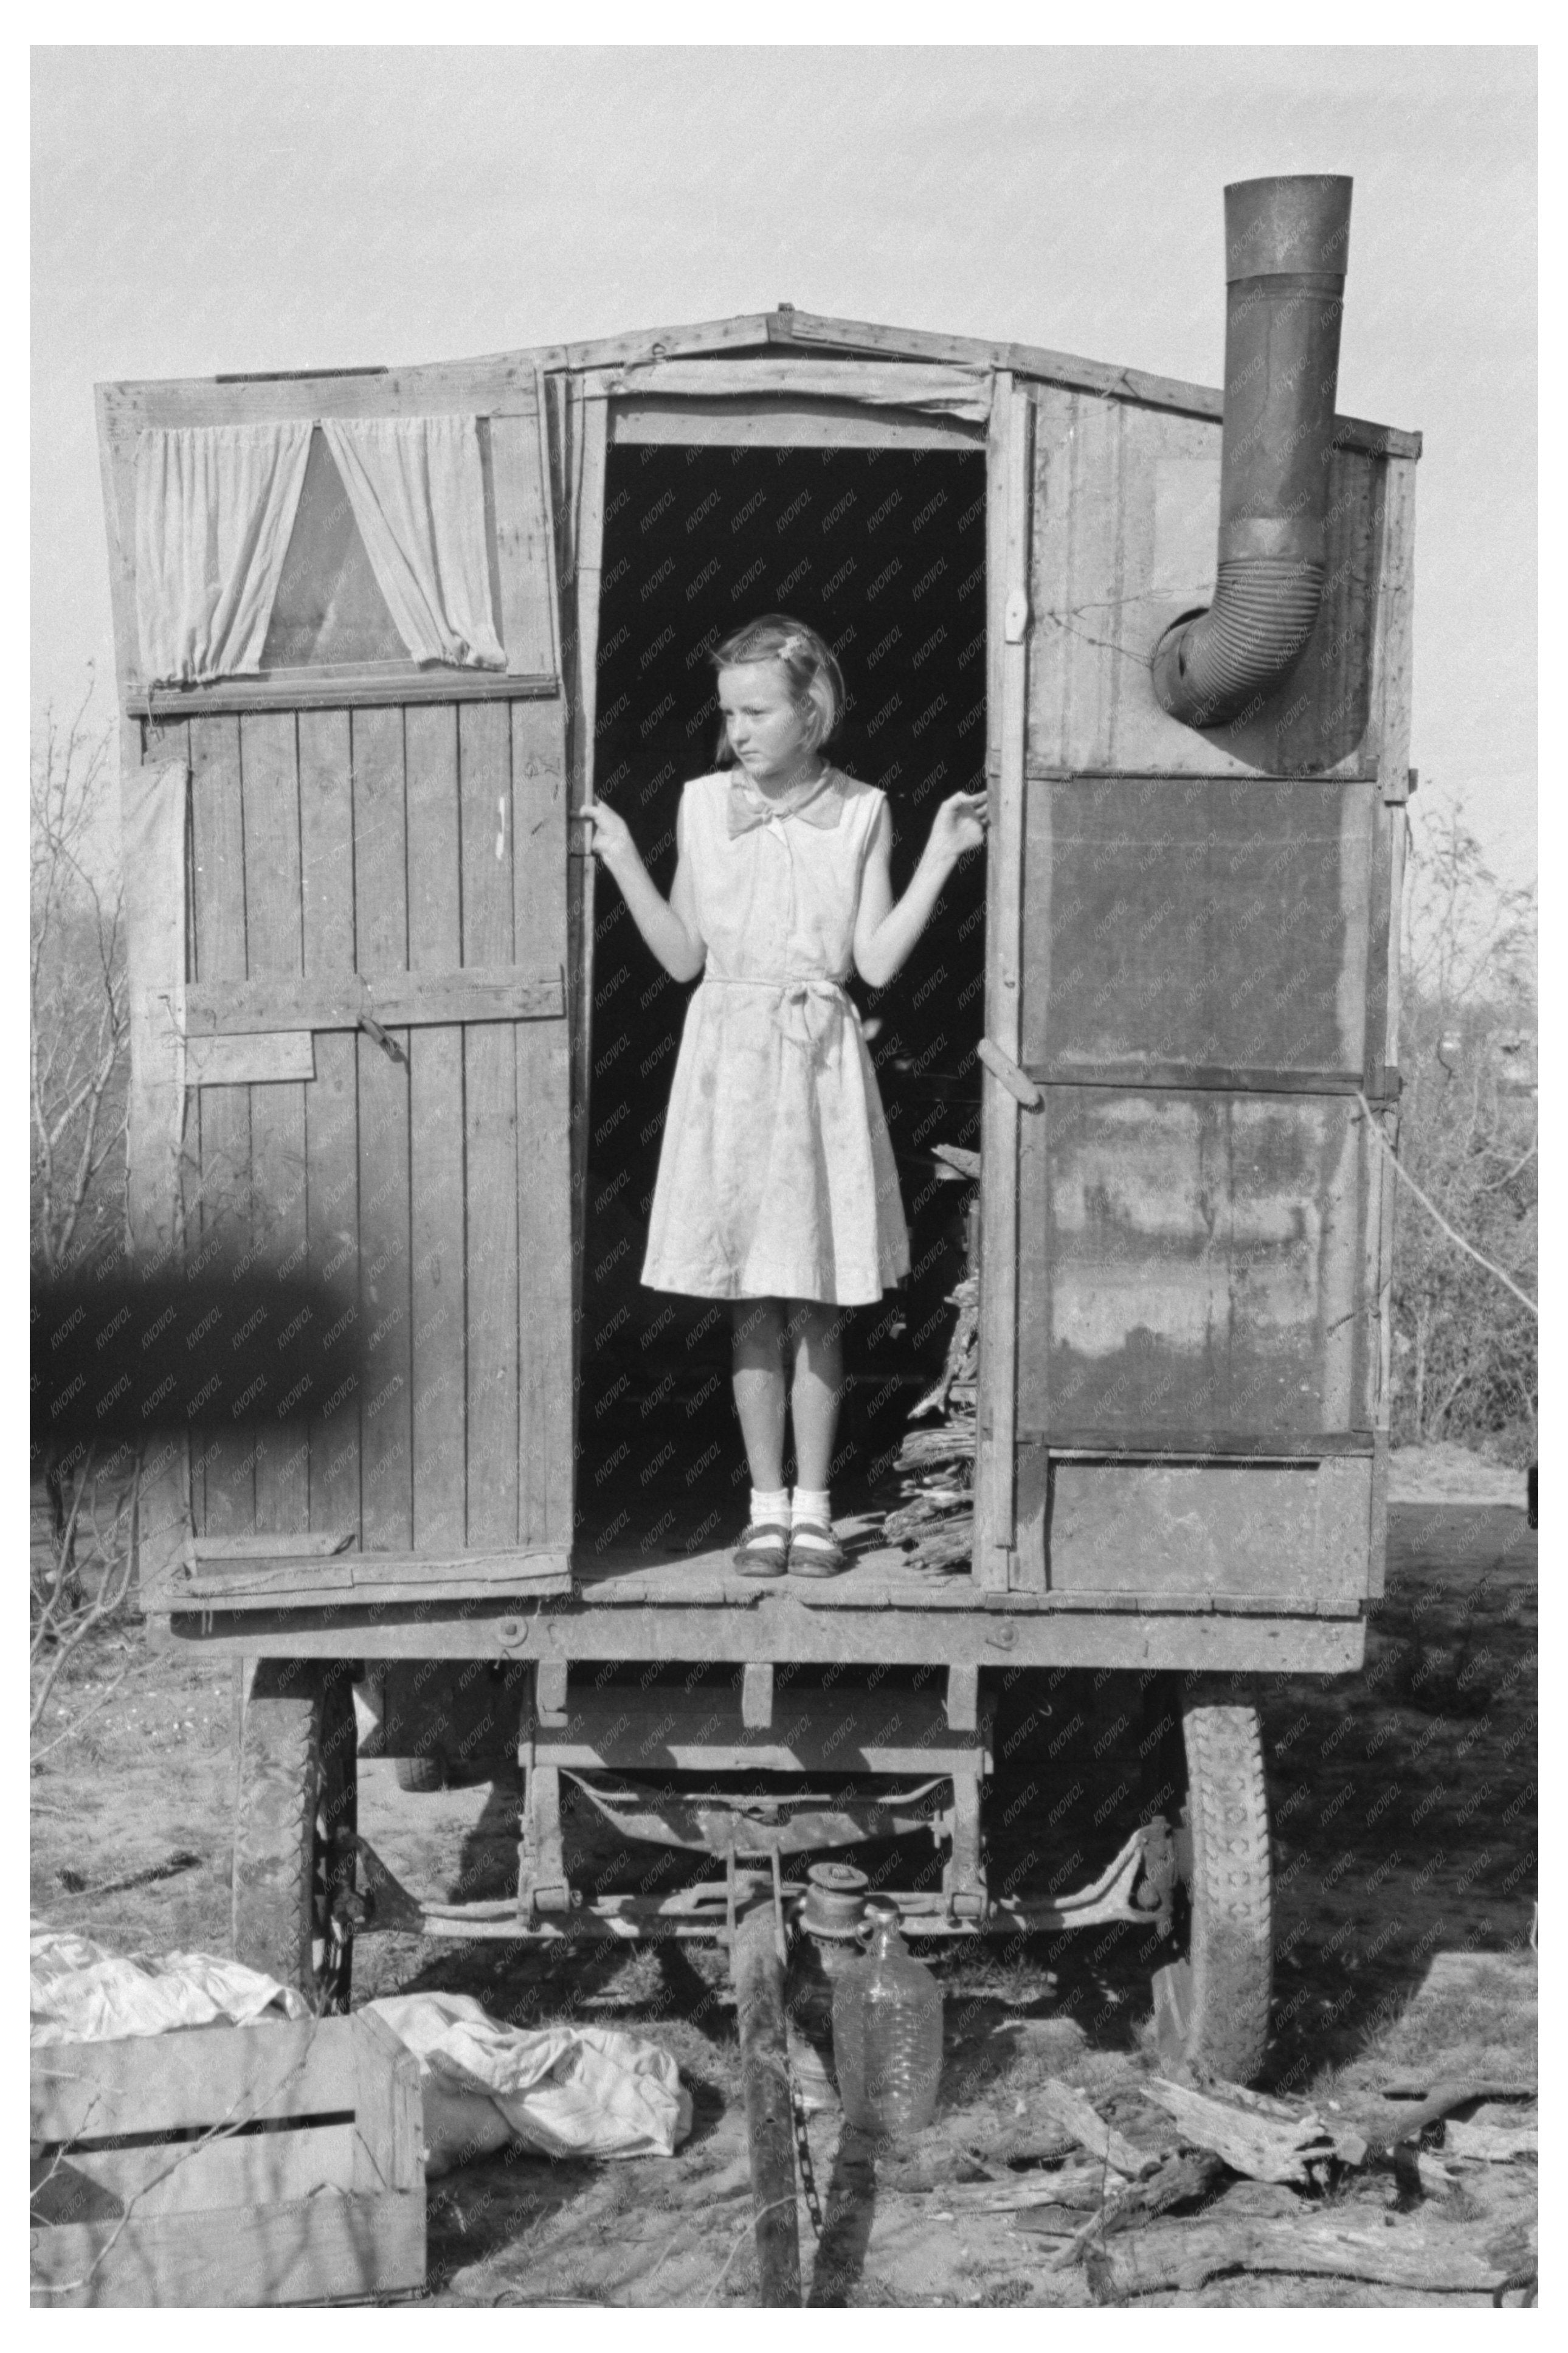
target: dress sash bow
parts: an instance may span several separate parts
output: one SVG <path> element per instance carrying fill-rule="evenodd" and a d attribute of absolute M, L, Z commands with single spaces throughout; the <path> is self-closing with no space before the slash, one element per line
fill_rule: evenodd
<path fill-rule="evenodd" d="M 825 976 L 781 978 L 715 975 L 704 975 L 703 986 L 758 989 L 774 996 L 773 1022 L 785 1039 L 819 1059 L 846 1018 L 858 1022 L 855 1005 L 841 984 Z"/>

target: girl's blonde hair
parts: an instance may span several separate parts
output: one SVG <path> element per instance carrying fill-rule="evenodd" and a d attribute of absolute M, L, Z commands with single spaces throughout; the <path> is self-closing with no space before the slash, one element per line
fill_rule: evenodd
<path fill-rule="evenodd" d="M 833 734 L 846 706 L 847 693 L 842 673 L 833 651 L 818 633 L 801 621 L 782 614 L 766 614 L 750 622 L 714 647 L 710 657 L 715 671 L 773 659 L 784 668 L 796 706 L 810 706 L 811 749 L 820 749 Z M 730 765 L 733 759 L 725 726 L 721 726 L 720 764 Z"/>

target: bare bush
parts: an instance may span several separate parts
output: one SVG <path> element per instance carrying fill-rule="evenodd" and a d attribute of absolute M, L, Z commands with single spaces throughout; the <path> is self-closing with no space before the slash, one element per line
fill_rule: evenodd
<path fill-rule="evenodd" d="M 34 1763 L 79 1730 L 113 1695 L 129 1667 L 128 1657 L 100 1684 L 89 1707 L 67 1709 L 59 1695 L 93 1645 L 124 1618 L 132 1594 L 134 1556 L 134 1524 L 139 1497 L 140 1457 L 123 1446 L 110 1456 L 85 1448 L 72 1465 L 54 1467 L 47 1481 L 51 1525 L 47 1537 L 34 1547 L 30 1556 L 30 1728 Z"/>
<path fill-rule="evenodd" d="M 121 890 L 107 835 L 112 779 L 111 732 L 89 719 L 91 682 L 69 722 L 47 710 L 34 744 L 30 784 L 30 1223 L 33 1260 L 49 1275 L 126 1247 L 124 1211 L 125 1137 L 129 1065 L 129 1012 Z"/>
<path fill-rule="evenodd" d="M 1457 1232 L 1531 1298 L 1536 1290 L 1538 1181 L 1536 1142 L 1536 898 L 1533 889 L 1505 886 L 1491 872 L 1459 807 L 1437 807 L 1414 826 L 1403 919 L 1405 988 L 1401 1036 L 1400 1163 Z M 1457 1439 L 1518 1463 L 1536 1459 L 1538 1444 L 1535 1319 L 1504 1284 L 1459 1248 L 1405 1187 L 1398 1202 L 1393 1296 L 1394 1339 L 1394 1434 L 1397 1443 Z"/>
<path fill-rule="evenodd" d="M 110 1263 L 126 1251 L 125 1157 L 129 1063 L 129 1011 L 122 902 L 112 835 L 112 733 L 91 718 L 91 678 L 80 704 L 68 722 L 47 709 L 35 734 L 30 777 L 30 1244 L 34 1276 L 46 1283 L 87 1266 Z M 83 1444 L 65 1457 L 34 1441 L 31 1463 L 39 1526 L 30 1562 L 31 1723 L 37 1737 L 81 1651 L 123 1613 L 132 1588 L 135 1458 L 123 1450 L 112 1459 Z M 78 1727 L 76 1716 L 46 1746 Z"/>

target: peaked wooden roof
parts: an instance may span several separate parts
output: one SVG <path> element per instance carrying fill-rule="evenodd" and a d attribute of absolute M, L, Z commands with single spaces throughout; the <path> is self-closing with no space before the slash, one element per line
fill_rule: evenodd
<path fill-rule="evenodd" d="M 672 325 L 587 341 L 489 353 L 457 361 L 368 367 L 235 374 L 207 380 L 105 384 L 98 391 L 107 429 L 132 433 L 141 425 L 209 421 L 214 388 L 227 386 L 237 413 L 292 413 L 312 396 L 306 385 L 352 395 L 354 379 L 396 379 L 409 396 L 440 394 L 445 401 L 469 396 L 474 379 L 531 386 L 536 372 L 648 371 L 645 389 L 654 391 L 660 363 L 742 358 L 748 354 L 856 361 L 946 364 L 973 370 L 1006 369 L 1018 377 L 1204 418 L 1219 419 L 1224 400 L 1219 389 L 1077 357 L 1041 347 L 825 317 L 783 305 L 776 310 L 691 325 Z M 1419 458 L 1420 434 L 1342 416 L 1335 431 L 1339 445 L 1373 455 Z M 689 366 L 679 389 L 690 392 Z"/>
<path fill-rule="evenodd" d="M 536 350 L 529 355 L 542 367 L 576 371 L 657 364 L 663 359 L 734 356 L 759 351 L 883 360 L 908 359 L 1009 370 L 1018 376 L 1207 418 L 1221 417 L 1224 398 L 1219 389 L 1130 368 L 1121 368 L 1043 347 L 826 317 L 782 305 L 776 310 L 691 325 L 672 326 Z M 1349 417 L 1340 418 L 1337 438 L 1341 444 L 1378 454 L 1419 458 L 1421 434 Z"/>

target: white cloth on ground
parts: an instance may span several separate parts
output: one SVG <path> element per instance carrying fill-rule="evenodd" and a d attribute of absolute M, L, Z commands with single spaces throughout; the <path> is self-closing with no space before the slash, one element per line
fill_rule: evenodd
<path fill-rule="evenodd" d="M 367 2005 L 420 2060 L 427 2173 L 439 2174 L 465 2161 L 515 2143 L 547 2157 L 670 2156 L 691 2131 L 692 2105 L 673 2058 L 659 2047 L 619 2030 L 563 2026 L 521 2029 L 490 2018 L 472 1996 L 423 1992 L 377 2000 Z"/>
<path fill-rule="evenodd" d="M 300 2020 L 310 2013 L 302 1997 L 262 1973 L 226 1957 L 198 1952 L 176 1952 L 163 1956 L 116 1956 L 91 1940 L 35 1921 L 29 1938 L 30 2042 L 35 2045 L 153 2035 L 174 2029 L 226 2022 L 243 2025 L 270 2013 Z"/>

